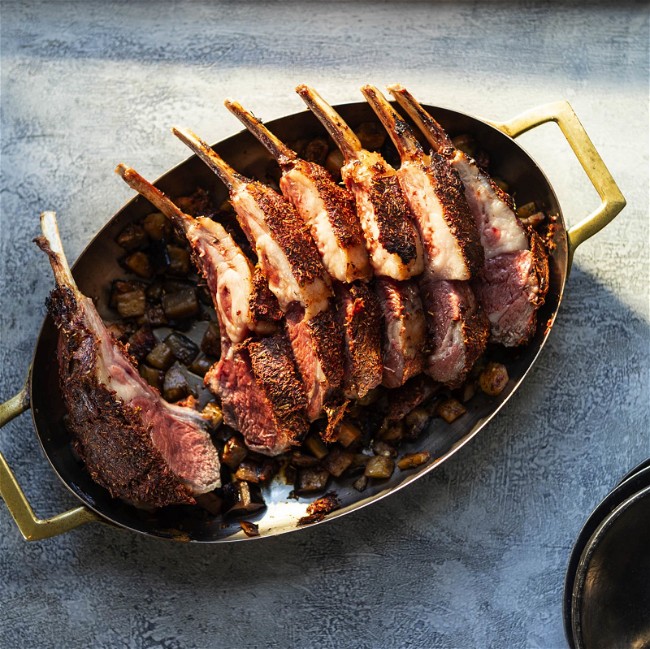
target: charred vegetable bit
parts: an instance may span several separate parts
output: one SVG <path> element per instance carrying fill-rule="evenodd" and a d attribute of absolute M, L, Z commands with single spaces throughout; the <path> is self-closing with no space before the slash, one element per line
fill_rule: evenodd
<path fill-rule="evenodd" d="M 163 397 L 169 402 L 176 402 L 182 399 L 188 395 L 190 390 L 187 380 L 183 373 L 179 364 L 175 363 L 167 372 L 165 375 L 163 387 Z"/>
<path fill-rule="evenodd" d="M 152 350 L 156 343 L 155 337 L 150 327 L 145 325 L 136 330 L 128 339 L 129 352 L 136 360 L 140 361 Z"/>
<path fill-rule="evenodd" d="M 188 275 L 191 267 L 190 260 L 190 252 L 185 248 L 173 245 L 167 245 L 167 253 L 169 261 L 168 272 L 173 275 L 183 277 Z"/>
<path fill-rule="evenodd" d="M 435 413 L 448 423 L 451 423 L 467 412 L 466 408 L 457 400 L 453 398 L 449 398 L 438 404 Z"/>
<path fill-rule="evenodd" d="M 204 377 L 207 372 L 216 360 L 212 359 L 212 360 L 203 355 L 199 355 L 194 360 L 188 367 L 189 371 L 199 376 Z"/>
<path fill-rule="evenodd" d="M 479 377 L 479 386 L 484 393 L 490 396 L 498 396 L 507 385 L 509 378 L 507 369 L 502 363 L 490 362 L 482 372 Z"/>
<path fill-rule="evenodd" d="M 162 298 L 162 306 L 166 317 L 172 320 L 179 320 L 193 317 L 199 313 L 199 305 L 195 289 L 191 288 L 185 288 L 179 291 L 171 293 L 166 293 Z"/>
<path fill-rule="evenodd" d="M 198 354 L 200 349 L 198 347 L 193 341 L 181 334 L 174 332 L 166 337 L 164 343 L 169 347 L 176 359 L 185 365 L 191 364 Z"/>
<path fill-rule="evenodd" d="M 321 491 L 326 488 L 330 475 L 328 471 L 320 467 L 315 467 L 311 468 L 306 468 L 298 470 L 298 475 L 295 487 L 295 492 L 300 495 Z"/>
<path fill-rule="evenodd" d="M 164 379 L 164 373 L 160 370 L 149 366 L 143 363 L 141 363 L 139 367 L 139 374 L 146 380 L 148 384 L 162 392 L 162 388 Z"/>
<path fill-rule="evenodd" d="M 422 407 L 416 407 L 405 417 L 405 437 L 411 440 L 415 439 L 424 431 L 428 424 L 430 419 L 430 416 L 426 408 Z"/>
<path fill-rule="evenodd" d="M 317 459 L 321 460 L 326 456 L 328 452 L 327 448 L 318 435 L 311 433 L 305 440 L 304 445 L 306 449 L 314 455 Z"/>
<path fill-rule="evenodd" d="M 201 351 L 210 356 L 217 358 L 219 358 L 221 354 L 220 333 L 218 325 L 212 320 L 208 325 L 201 342 Z"/>
<path fill-rule="evenodd" d="M 235 481 L 224 486 L 222 492 L 224 503 L 224 513 L 231 514 L 256 512 L 266 506 L 259 486 L 255 484 L 251 484 L 241 481 Z"/>
<path fill-rule="evenodd" d="M 321 462 L 322 466 L 333 476 L 339 478 L 351 465 L 354 458 L 354 454 L 339 447 L 334 447 L 325 458 Z"/>
<path fill-rule="evenodd" d="M 240 526 L 245 535 L 249 537 L 256 537 L 260 536 L 259 527 L 258 525 L 248 521 L 240 521 Z"/>
<path fill-rule="evenodd" d="M 364 474 L 354 481 L 353 484 L 354 489 L 360 492 L 362 492 L 366 489 L 368 484 L 369 478 Z"/>
<path fill-rule="evenodd" d="M 137 251 L 125 257 L 123 262 L 127 269 L 142 278 L 151 278 L 153 275 L 153 269 L 148 255 L 142 251 Z"/>
<path fill-rule="evenodd" d="M 248 454 L 248 450 L 243 441 L 242 437 L 239 435 L 233 435 L 225 443 L 221 459 L 222 463 L 225 464 L 232 469 L 236 469 L 239 464 L 245 459 Z"/>
<path fill-rule="evenodd" d="M 160 342 L 149 352 L 145 359 L 150 366 L 159 370 L 167 370 L 173 363 L 175 359 L 174 355 L 170 347 L 164 342 Z"/>
<path fill-rule="evenodd" d="M 143 222 L 143 227 L 145 231 L 152 240 L 157 241 L 168 238 L 170 237 L 172 228 L 167 218 L 161 212 L 156 212 L 148 215 Z"/>
<path fill-rule="evenodd" d="M 395 464 L 394 460 L 392 458 L 381 455 L 377 455 L 369 459 L 366 465 L 364 473 L 365 477 L 376 479 L 389 479 L 394 470 Z"/>
<path fill-rule="evenodd" d="M 265 460 L 261 462 L 248 458 L 242 461 L 237 469 L 235 473 L 235 477 L 240 480 L 244 480 L 248 482 L 257 484 L 269 482 L 275 472 L 275 466 L 273 462 L 269 460 Z"/>
<path fill-rule="evenodd" d="M 146 307 L 146 298 L 144 289 L 140 287 L 129 292 L 117 294 L 115 298 L 116 309 L 122 318 L 136 318 L 144 315 Z"/>
<path fill-rule="evenodd" d="M 358 426 L 349 421 L 345 420 L 340 425 L 337 436 L 337 441 L 343 446 L 347 448 L 360 441 L 362 437 L 362 433 Z"/>
<path fill-rule="evenodd" d="M 207 492 L 209 493 L 202 494 L 195 497 L 198 505 L 213 515 L 216 516 L 221 513 L 223 506 L 223 498 L 214 492 Z"/>
<path fill-rule="evenodd" d="M 116 243 L 127 251 L 133 251 L 143 247 L 148 243 L 148 237 L 143 227 L 137 224 L 130 224 L 124 228 L 116 238 Z"/>
<path fill-rule="evenodd" d="M 373 443 L 372 448 L 375 455 L 386 457 L 393 458 L 397 456 L 397 450 L 392 446 L 383 441 L 379 441 L 375 440 Z"/>
<path fill-rule="evenodd" d="M 425 463 L 430 459 L 431 455 L 428 451 L 416 452 L 418 453 L 407 454 L 403 456 L 398 460 L 397 465 L 400 470 L 405 470 L 417 467 Z"/>
<path fill-rule="evenodd" d="M 382 441 L 393 444 L 398 444 L 404 436 L 404 425 L 402 421 L 395 422 L 387 422 L 378 433 L 377 437 Z"/>

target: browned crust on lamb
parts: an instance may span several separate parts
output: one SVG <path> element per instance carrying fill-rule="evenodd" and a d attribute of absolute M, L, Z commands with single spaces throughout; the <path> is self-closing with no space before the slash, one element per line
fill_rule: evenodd
<path fill-rule="evenodd" d="M 284 335 L 276 335 L 265 338 L 248 340 L 241 346 L 248 351 L 252 371 L 258 384 L 264 390 L 278 421 L 278 425 L 289 440 L 296 441 L 306 433 L 308 425 L 304 412 L 307 405 L 307 400 L 293 360 L 291 348 L 288 341 Z"/>
<path fill-rule="evenodd" d="M 274 322 L 278 322 L 284 316 L 278 303 L 277 299 L 270 290 L 268 286 L 268 282 L 259 264 L 255 266 L 252 278 L 253 282 L 253 287 L 249 304 L 252 317 L 255 322 L 265 321 Z"/>
<path fill-rule="evenodd" d="M 533 267 L 539 289 L 537 294 L 535 303 L 538 309 L 544 304 L 549 286 L 549 272 L 548 251 L 542 238 L 536 231 L 529 230 L 530 249 L 533 261 Z"/>
<path fill-rule="evenodd" d="M 324 276 L 324 269 L 315 243 L 312 238 L 307 225 L 288 201 L 271 189 L 257 182 L 250 183 L 247 187 L 262 211 L 274 238 L 285 254 L 292 268 L 294 276 L 299 285 L 303 287 Z"/>
<path fill-rule="evenodd" d="M 443 216 L 458 244 L 472 276 L 480 272 L 484 262 L 484 252 L 480 242 L 480 237 L 470 208 L 465 196 L 463 184 L 458 173 L 442 155 L 434 153 L 431 157 L 431 163 L 428 169 L 435 181 L 435 193 L 443 209 Z"/>
<path fill-rule="evenodd" d="M 360 223 L 357 217 L 354 205 L 354 198 L 349 190 L 337 184 L 326 169 L 315 163 L 299 160 L 293 166 L 312 180 L 319 195 L 322 199 L 328 214 L 333 233 L 341 249 L 347 249 L 366 244 Z"/>
<path fill-rule="evenodd" d="M 382 311 L 377 297 L 367 284 L 359 282 L 349 285 L 337 284 L 338 314 L 345 334 L 344 351 L 344 361 L 345 369 L 343 383 L 344 393 L 350 398 L 362 398 L 368 391 L 381 383 L 383 370 L 381 345 L 382 337 Z M 345 292 L 349 292 L 352 314 L 346 314 Z"/>
<path fill-rule="evenodd" d="M 379 233 L 379 242 L 389 253 L 398 255 L 405 266 L 417 258 L 417 234 L 412 223 L 413 217 L 407 203 L 404 198 L 397 175 L 386 176 L 377 174 L 373 179 L 368 192 L 369 199 L 374 207 Z"/>
<path fill-rule="evenodd" d="M 170 470 L 159 452 L 152 444 L 149 427 L 142 425 L 136 409 L 122 402 L 113 391 L 100 384 L 96 379 L 97 341 L 78 316 L 79 307 L 71 290 L 66 287 L 58 287 L 52 293 L 48 303 L 48 309 L 60 331 L 58 347 L 60 388 L 67 411 L 66 425 L 72 435 L 74 449 L 84 461 L 93 480 L 108 490 L 111 496 L 156 507 L 174 504 L 191 504 L 195 502 L 189 490 Z"/>
<path fill-rule="evenodd" d="M 447 386 L 455 389 L 463 384 L 472 368 L 485 350 L 490 336 L 490 324 L 488 319 L 473 293 L 469 284 L 462 283 L 466 297 L 461 308 L 462 337 L 464 342 L 465 356 L 465 366 L 463 371 L 456 381 Z"/>
<path fill-rule="evenodd" d="M 315 344 L 315 350 L 328 383 L 330 392 L 337 389 L 341 384 L 344 374 L 342 349 L 343 341 L 343 333 L 340 325 L 337 321 L 332 309 L 328 309 L 312 317 L 307 324 L 312 333 L 312 338 Z"/>

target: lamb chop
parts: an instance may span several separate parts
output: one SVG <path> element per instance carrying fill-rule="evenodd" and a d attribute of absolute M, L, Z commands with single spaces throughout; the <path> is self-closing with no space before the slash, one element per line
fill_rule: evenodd
<path fill-rule="evenodd" d="M 193 504 L 195 495 L 206 493 L 220 486 L 220 465 L 217 451 L 212 443 L 202 416 L 192 409 L 167 403 L 140 376 L 126 350 L 108 331 L 91 300 L 80 293 L 72 276 L 64 254 L 54 212 L 46 212 L 41 215 L 42 235 L 34 240 L 48 256 L 55 276 L 56 286 L 48 301 L 48 309 L 60 333 L 57 352 L 61 393 L 68 412 L 67 426 L 72 434 L 74 447 L 85 463 L 93 479 L 108 490 L 112 496 L 146 507 L 160 507 L 173 504 Z"/>
<path fill-rule="evenodd" d="M 359 279 L 368 280 L 372 274 L 362 230 L 354 209 L 354 200 L 349 191 L 336 183 L 327 170 L 318 164 L 301 159 L 263 125 L 261 121 L 236 102 L 226 101 L 226 106 L 266 148 L 277 161 L 282 171 L 280 187 L 285 197 L 291 202 L 307 224 L 316 243 L 324 265 L 331 276 L 338 281 L 349 283 Z"/>
<path fill-rule="evenodd" d="M 271 290 L 276 296 L 285 315 L 289 339 L 308 399 L 307 414 L 310 421 L 318 418 L 323 412 L 324 406 L 336 397 L 343 378 L 342 332 L 331 310 L 329 299 L 332 292 L 329 276 L 322 265 L 314 242 L 305 224 L 290 203 L 271 189 L 258 182 L 246 179 L 229 166 L 204 142 L 191 132 L 174 129 L 174 133 L 217 173 L 230 190 L 232 202 L 243 230 L 256 250 Z"/>
<path fill-rule="evenodd" d="M 382 351 L 382 314 L 380 302 L 372 289 L 365 283 L 359 281 L 348 285 L 339 282 L 334 285 L 337 304 L 337 315 L 344 334 L 344 365 L 343 394 L 346 399 L 360 399 L 381 383 L 383 374 Z"/>
<path fill-rule="evenodd" d="M 457 171 L 464 186 L 466 196 L 478 229 L 485 256 L 485 260 L 480 279 L 475 285 L 478 297 L 490 321 L 491 340 L 506 346 L 519 346 L 527 343 L 535 331 L 538 308 L 543 304 L 548 288 L 548 257 L 541 238 L 518 220 L 514 211 L 512 201 L 472 159 L 455 147 L 445 131 L 403 87 L 396 85 L 389 88 L 394 97 L 421 129 L 428 141 L 436 151 L 448 159 L 451 166 Z"/>
<path fill-rule="evenodd" d="M 308 106 L 328 131 L 343 154 L 345 163 L 341 171 L 343 180 L 355 197 L 358 216 L 364 232 L 372 266 L 376 274 L 402 280 L 420 274 L 424 268 L 422 245 L 416 228 L 412 221 L 413 217 L 404 197 L 395 171 L 379 153 L 364 150 L 355 134 L 336 112 L 311 88 L 301 84 L 296 90 Z"/>
<path fill-rule="evenodd" d="M 426 327 L 424 310 L 417 285 L 413 280 L 401 282 L 389 278 L 381 277 L 376 280 L 375 286 L 382 308 L 384 321 L 383 366 L 383 385 L 390 388 L 400 387 L 410 378 L 422 372 L 424 365 L 424 352 L 426 341 Z"/>
<path fill-rule="evenodd" d="M 260 300 L 261 289 L 256 285 L 252 264 L 222 226 L 208 218 L 195 218 L 183 213 L 171 200 L 132 169 L 120 164 L 117 171 L 128 184 L 146 198 L 184 232 L 193 250 L 196 264 L 206 279 L 214 304 L 222 336 L 222 357 L 206 374 L 204 382 L 210 390 L 221 398 L 225 422 L 241 432 L 249 448 L 268 455 L 276 455 L 285 451 L 306 433 L 307 427 L 304 412 L 306 401 L 289 346 L 283 333 L 259 340 L 252 340 L 252 334 L 269 333 L 269 322 L 259 319 L 259 313 L 269 300 Z M 277 301 L 271 311 L 278 309 Z"/>
<path fill-rule="evenodd" d="M 186 237 L 192 249 L 195 262 L 206 281 L 219 317 L 220 327 L 232 343 L 240 343 L 252 333 L 266 335 L 275 331 L 282 314 L 276 301 L 266 286 L 260 286 L 260 282 L 256 281 L 255 270 L 252 264 L 222 225 L 209 218 L 201 217 L 195 218 L 184 213 L 165 195 L 139 175 L 135 170 L 120 164 L 116 170 L 128 185 L 147 199 L 171 221 Z"/>
<path fill-rule="evenodd" d="M 410 127 L 376 88 L 366 84 L 361 90 L 386 129 L 397 149 L 401 159 L 401 165 L 397 173 L 403 192 L 417 223 L 425 254 L 425 272 L 434 280 L 468 280 L 483 267 L 484 258 L 478 232 L 464 194 L 463 187 L 457 172 L 451 168 L 444 157 L 436 153 L 426 155 Z"/>
<path fill-rule="evenodd" d="M 256 253 L 260 264 L 267 278 L 271 290 L 285 313 L 291 303 L 300 302 L 308 318 L 329 307 L 328 302 L 332 294 L 330 278 L 322 264 L 317 248 L 306 225 L 290 203 L 272 189 L 259 182 L 246 178 L 234 170 L 203 141 L 189 130 L 174 128 L 173 133 L 199 156 L 219 177 L 229 190 L 231 201 L 237 215 L 239 223 Z"/>

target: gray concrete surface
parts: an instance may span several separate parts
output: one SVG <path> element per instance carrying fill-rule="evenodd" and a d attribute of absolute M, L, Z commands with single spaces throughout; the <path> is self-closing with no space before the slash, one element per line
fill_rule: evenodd
<path fill-rule="evenodd" d="M 357 100 L 361 83 L 402 82 L 427 101 L 502 120 L 535 105 L 562 98 L 569 99 L 630 203 L 617 220 L 578 251 L 560 316 L 548 344 L 525 386 L 482 434 L 437 471 L 401 493 L 328 526 L 252 544 L 211 547 L 170 545 L 96 525 L 34 545 L 22 541 L 4 505 L 0 505 L 0 646 L 13 648 L 180 647 L 563 648 L 561 601 L 564 573 L 572 544 L 588 514 L 628 469 L 650 456 L 649 414 L 648 81 L 648 4 L 460 3 L 12 2 L 2 0 L 2 91 L 0 289 L 0 397 L 9 398 L 23 381 L 51 285 L 50 269 L 31 241 L 42 209 L 57 209 L 69 257 L 74 260 L 91 236 L 131 195 L 111 171 L 122 160 L 154 178 L 187 156 L 185 149 L 167 132 L 171 123 L 187 123 L 213 142 L 239 130 L 238 122 L 219 105 L 226 96 L 235 97 L 267 119 L 302 109 L 292 87 L 306 80 L 334 102 Z M 75 504 L 41 455 L 27 414 L 1 430 L 0 446 L 40 516 L 52 515 Z M 520 139 L 555 183 L 567 220 L 575 222 L 597 205 L 597 197 L 556 128 L 547 125 Z"/>

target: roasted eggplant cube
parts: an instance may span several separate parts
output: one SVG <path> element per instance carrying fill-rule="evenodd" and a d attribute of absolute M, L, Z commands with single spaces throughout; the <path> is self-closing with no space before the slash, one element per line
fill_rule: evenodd
<path fill-rule="evenodd" d="M 147 254 L 142 251 L 137 251 L 124 258 L 123 263 L 126 268 L 140 277 L 145 278 L 151 278 L 153 275 L 153 267 Z"/>
<path fill-rule="evenodd" d="M 336 439 L 344 447 L 348 448 L 362 439 L 362 432 L 356 425 L 351 422 L 344 420 L 340 425 Z"/>
<path fill-rule="evenodd" d="M 330 475 L 328 471 L 320 467 L 315 467 L 311 468 L 306 468 L 299 470 L 295 487 L 295 491 L 300 495 L 310 493 L 321 491 L 326 488 Z"/>
<path fill-rule="evenodd" d="M 328 449 L 318 435 L 314 433 L 310 433 L 307 437 L 304 442 L 304 447 L 315 456 L 319 460 L 324 458 L 328 454 Z"/>
<path fill-rule="evenodd" d="M 195 289 L 189 287 L 172 293 L 166 293 L 162 298 L 162 306 L 166 317 L 171 320 L 180 320 L 196 316 L 199 312 L 199 305 Z"/>
<path fill-rule="evenodd" d="M 224 486 L 222 492 L 224 504 L 223 511 L 228 514 L 247 513 L 257 511 L 266 506 L 259 486 L 242 481 L 235 481 Z"/>
<path fill-rule="evenodd" d="M 206 356 L 200 355 L 187 367 L 192 373 L 202 377 L 204 377 L 207 372 L 214 363 L 214 360 L 209 360 Z"/>
<path fill-rule="evenodd" d="M 413 409 L 405 418 L 405 437 L 410 440 L 414 440 L 422 433 L 429 423 L 430 416 L 426 408 L 420 406 Z M 391 440 L 383 440 L 387 442 Z"/>
<path fill-rule="evenodd" d="M 364 474 L 367 478 L 380 479 L 388 479 L 392 475 L 395 465 L 394 459 L 380 455 L 377 456 L 371 457 L 368 461 L 365 468 Z"/>
<path fill-rule="evenodd" d="M 190 391 L 188 383 L 183 373 L 179 364 L 177 362 L 166 372 L 163 387 L 163 396 L 166 401 L 171 402 L 176 402 L 182 399 L 188 395 Z"/>
<path fill-rule="evenodd" d="M 244 443 L 242 438 L 238 435 L 233 435 L 225 443 L 222 453 L 221 461 L 232 469 L 236 469 L 248 454 L 248 450 Z"/>
<path fill-rule="evenodd" d="M 156 212 L 148 215 L 144 220 L 142 224 L 143 228 L 150 238 L 155 241 L 168 238 L 171 234 L 172 228 L 167 218 L 161 212 Z"/>
<path fill-rule="evenodd" d="M 457 400 L 453 398 L 445 399 L 436 407 L 436 414 L 448 423 L 451 423 L 467 412 L 466 408 Z"/>
<path fill-rule="evenodd" d="M 319 463 L 318 459 L 310 455 L 304 454 L 297 451 L 294 451 L 291 456 L 290 460 L 290 464 L 294 467 L 299 468 L 309 468 L 317 466 Z"/>
<path fill-rule="evenodd" d="M 223 421 L 223 412 L 219 405 L 214 402 L 209 402 L 204 407 L 201 412 L 202 417 L 205 419 L 211 429 L 215 430 L 220 427 Z"/>
<path fill-rule="evenodd" d="M 418 453 L 407 454 L 403 456 L 398 460 L 397 465 L 400 470 L 405 470 L 417 467 L 423 464 L 429 460 L 431 456 L 430 452 L 427 451 L 417 452 Z"/>
<path fill-rule="evenodd" d="M 124 318 L 137 318 L 145 315 L 146 303 L 146 298 L 144 289 L 140 287 L 132 291 L 125 293 L 121 293 L 115 296 L 116 309 L 120 316 Z"/>
<path fill-rule="evenodd" d="M 208 325 L 201 342 L 201 350 L 207 355 L 219 358 L 221 354 L 220 335 L 220 331 L 218 325 L 212 320 Z"/>
<path fill-rule="evenodd" d="M 173 332 L 166 337 L 164 341 L 166 345 L 170 348 L 176 359 L 185 365 L 190 365 L 199 353 L 199 347 L 191 340 L 185 336 L 176 332 Z"/>
<path fill-rule="evenodd" d="M 150 385 L 162 392 L 162 388 L 164 379 L 164 373 L 160 370 L 156 369 L 145 364 L 141 363 L 139 367 L 139 372 L 142 377 Z"/>
<path fill-rule="evenodd" d="M 148 242 L 148 237 L 144 229 L 139 224 L 130 224 L 125 227 L 116 238 L 116 243 L 129 252 L 144 247 Z"/>
<path fill-rule="evenodd" d="M 167 370 L 173 363 L 175 359 L 171 348 L 164 342 L 160 342 L 152 349 L 146 357 L 146 362 L 153 367 L 162 370 Z"/>
<path fill-rule="evenodd" d="M 184 277 L 188 275 L 191 267 L 190 254 L 187 249 L 173 245 L 167 245 L 167 253 L 169 260 L 168 273 L 172 275 Z"/>
<path fill-rule="evenodd" d="M 354 454 L 339 447 L 335 446 L 321 462 L 323 467 L 332 475 L 338 478 L 351 466 L 354 458 Z"/>
<path fill-rule="evenodd" d="M 272 478 L 274 471 L 274 463 L 270 461 L 265 461 L 259 462 L 249 458 L 242 461 L 239 465 L 235 474 L 235 478 L 257 484 L 268 482 Z"/>

